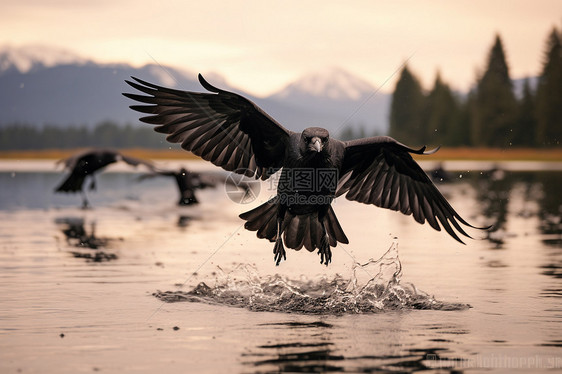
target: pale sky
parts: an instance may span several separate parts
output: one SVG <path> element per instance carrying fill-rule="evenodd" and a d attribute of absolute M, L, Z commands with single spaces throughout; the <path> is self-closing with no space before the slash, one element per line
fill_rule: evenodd
<path fill-rule="evenodd" d="M 464 90 L 474 83 L 477 72 L 485 67 L 487 56 L 497 32 L 502 38 L 512 79 L 540 73 L 546 40 L 553 27 L 562 28 L 562 0 L 434 0 L 372 1 L 290 0 L 278 1 L 150 0 L 0 0 L 0 46 L 7 45 L 45 44 L 77 52 L 81 56 L 101 62 L 127 62 L 137 66 L 154 62 L 202 73 L 216 72 L 222 75 L 230 84 L 257 95 L 270 94 L 306 73 L 329 67 L 341 67 L 379 87 L 409 58 L 409 66 L 420 79 L 424 88 L 431 88 L 437 69 L 452 88 Z M 381 91 L 390 92 L 394 89 L 395 76 L 387 82 Z"/>

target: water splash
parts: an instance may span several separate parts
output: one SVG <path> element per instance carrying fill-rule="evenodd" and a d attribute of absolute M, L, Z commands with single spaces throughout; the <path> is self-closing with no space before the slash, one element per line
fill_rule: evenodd
<path fill-rule="evenodd" d="M 232 271 L 226 272 L 219 268 L 215 286 L 210 288 L 204 281 L 200 283 L 190 291 L 158 291 L 153 295 L 164 302 L 200 302 L 241 307 L 254 311 L 264 311 L 309 314 L 346 314 L 373 313 L 396 310 L 424 309 L 437 310 L 462 310 L 470 308 L 468 304 L 442 302 L 419 290 L 412 284 L 401 284 L 402 268 L 398 253 L 397 243 L 393 243 L 384 255 L 378 260 L 371 259 L 366 264 L 354 263 L 349 278 L 336 275 L 333 279 L 323 278 L 319 280 L 299 279 L 292 279 L 279 275 L 261 277 L 253 265 L 239 265 Z"/>

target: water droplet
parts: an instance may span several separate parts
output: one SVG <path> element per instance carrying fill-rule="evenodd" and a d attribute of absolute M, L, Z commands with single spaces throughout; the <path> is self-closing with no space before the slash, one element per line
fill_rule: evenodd
<path fill-rule="evenodd" d="M 401 285 L 402 266 L 398 256 L 398 245 L 394 242 L 385 254 L 378 260 L 371 260 L 363 264 L 357 263 L 353 264 L 349 278 L 337 274 L 334 278 L 309 279 L 303 278 L 291 279 L 278 274 L 271 276 L 261 276 L 254 265 L 239 264 L 231 271 L 227 272 L 218 267 L 215 287 L 211 287 L 202 282 L 188 292 L 179 290 L 159 292 L 152 294 L 164 302 L 198 302 L 248 308 L 253 311 L 266 311 L 286 313 L 317 314 L 331 314 L 335 315 L 361 313 L 373 313 L 394 310 L 423 309 L 442 310 L 461 310 L 469 308 L 467 304 L 439 302 L 413 285 Z"/>

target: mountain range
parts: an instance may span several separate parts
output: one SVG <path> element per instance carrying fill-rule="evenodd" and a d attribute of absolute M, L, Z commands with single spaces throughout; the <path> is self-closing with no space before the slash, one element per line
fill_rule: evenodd
<path fill-rule="evenodd" d="M 77 125 L 93 126 L 107 120 L 120 124 L 138 124 L 138 115 L 127 107 L 132 104 L 130 100 L 122 96 L 121 92 L 132 92 L 124 80 L 134 76 L 153 83 L 177 89 L 201 92 L 205 91 L 198 82 L 196 73 L 173 67 L 153 64 L 137 67 L 122 63 L 104 64 L 82 58 L 70 52 L 42 46 L 26 47 L 5 47 L 0 50 L 0 126 L 11 124 L 70 126 Z M 278 92 L 266 97 L 255 97 L 227 84 L 224 78 L 217 74 L 209 74 L 204 77 L 212 84 L 220 88 L 236 92 L 253 101 L 284 126 L 292 130 L 300 130 L 309 126 L 322 126 L 337 135 L 344 127 L 364 127 L 368 133 L 386 133 L 388 126 L 388 117 L 391 95 L 376 92 L 376 88 L 364 80 L 336 67 L 304 76 Z"/>

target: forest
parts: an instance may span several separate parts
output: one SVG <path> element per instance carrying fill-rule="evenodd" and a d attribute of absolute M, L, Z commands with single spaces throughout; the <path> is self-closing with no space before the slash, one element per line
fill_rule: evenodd
<path fill-rule="evenodd" d="M 151 127 L 127 125 L 123 126 L 111 121 L 105 121 L 92 128 L 86 126 L 70 127 L 62 127 L 51 125 L 47 125 L 40 128 L 29 125 L 14 124 L 0 128 L 0 150 L 30 150 L 53 149 L 67 149 L 97 147 L 118 148 L 141 148 L 162 149 L 180 147 L 166 141 L 164 136 L 155 132 Z"/>
<path fill-rule="evenodd" d="M 526 80 L 521 94 L 516 96 L 511 78 L 501 37 L 497 34 L 487 57 L 485 68 L 476 81 L 471 91 L 464 95 L 453 92 L 448 84 L 437 74 L 432 88 L 428 92 L 422 89 L 420 82 L 407 64 L 403 68 L 392 95 L 388 134 L 403 143 L 411 145 L 442 145 L 450 147 L 533 148 L 548 148 L 559 147 L 562 136 L 562 32 L 554 27 L 546 41 L 543 55 L 541 59 L 542 69 L 535 85 Z M 22 124 L 3 124 L 0 128 L 0 150 L 23 150 L 80 148 L 97 146 L 116 148 L 163 148 L 177 147 L 166 142 L 164 138 L 148 127 L 127 125 L 106 121 L 92 128 L 84 127 L 61 127 L 53 125 L 40 127 Z M 353 129 L 349 127 L 334 136 L 344 140 L 372 135 L 365 128 Z"/>
<path fill-rule="evenodd" d="M 390 124 L 389 135 L 407 144 L 420 144 L 503 148 L 512 147 L 559 147 L 562 139 L 562 59 L 561 32 L 555 28 L 548 37 L 542 62 L 542 70 L 534 91 L 528 79 L 524 83 L 523 91 L 520 97 L 516 97 L 510 75 L 501 38 L 497 35 L 488 56 L 486 68 L 466 97 L 461 98 L 454 94 L 447 83 L 437 74 L 433 88 L 427 93 L 423 92 L 418 79 L 406 65 L 402 71 L 393 95 L 390 113 Z"/>

